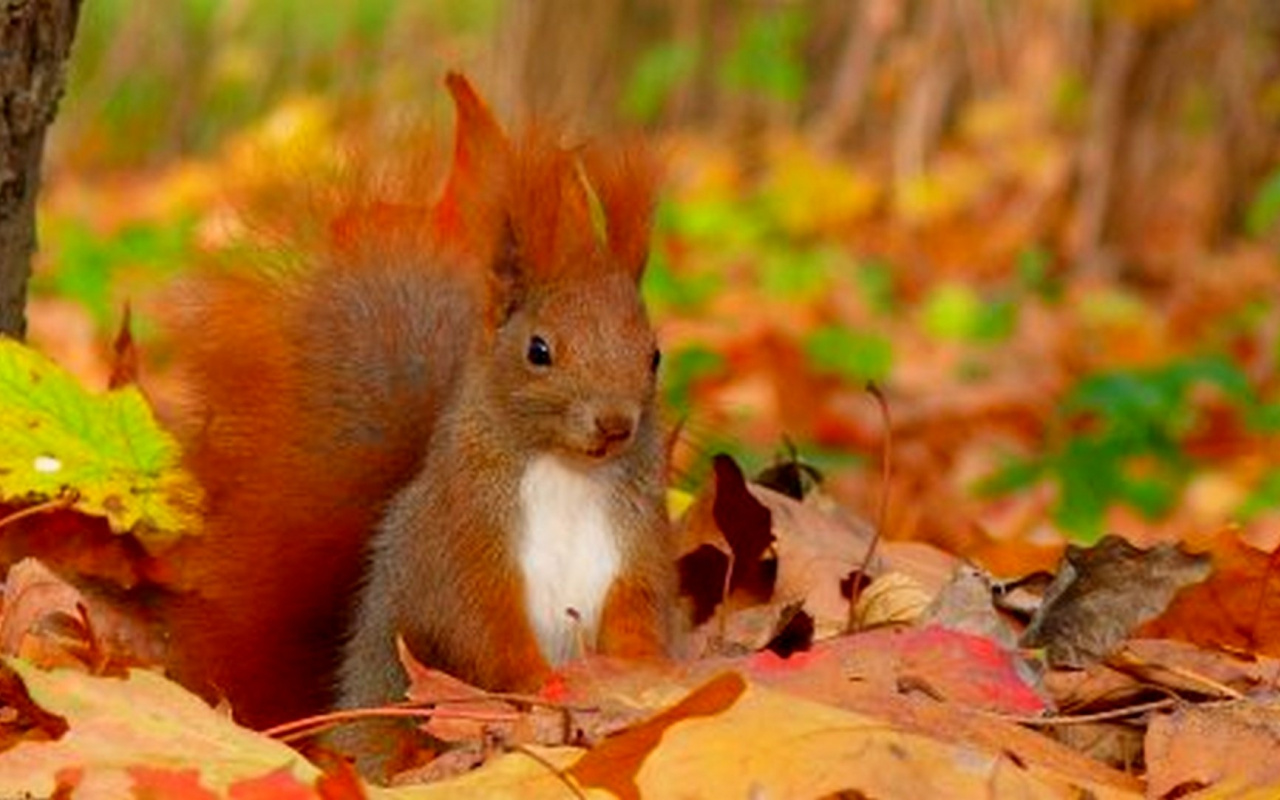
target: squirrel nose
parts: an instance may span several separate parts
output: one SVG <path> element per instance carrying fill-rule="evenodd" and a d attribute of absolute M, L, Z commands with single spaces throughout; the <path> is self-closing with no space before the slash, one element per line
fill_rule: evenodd
<path fill-rule="evenodd" d="M 596 416 L 595 425 L 598 432 L 603 439 L 606 446 L 615 446 L 626 442 L 632 435 L 635 425 L 634 416 L 619 412 L 605 412 Z"/>

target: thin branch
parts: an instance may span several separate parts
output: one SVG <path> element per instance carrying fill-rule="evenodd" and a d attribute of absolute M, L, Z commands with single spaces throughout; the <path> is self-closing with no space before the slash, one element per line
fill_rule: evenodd
<path fill-rule="evenodd" d="M 508 722 L 511 716 L 501 716 L 494 712 L 439 708 L 443 705 L 468 704 L 483 702 L 503 702 L 518 706 L 512 713 L 519 713 L 522 707 L 540 707 L 570 713 L 580 713 L 598 710 L 596 706 L 580 706 L 544 700 L 535 696 L 511 693 L 481 693 L 473 696 L 437 699 L 424 703 L 405 703 L 397 705 L 368 708 L 344 709 L 311 716 L 276 725 L 261 732 L 265 735 L 288 742 L 304 738 L 339 724 L 371 718 L 433 718 L 468 719 L 481 722 Z"/>
<path fill-rule="evenodd" d="M 523 754 L 545 768 L 565 785 L 577 799 L 586 800 L 587 796 L 582 789 L 566 772 L 550 762 L 546 758 L 524 745 L 510 745 L 511 751 Z"/>
<path fill-rule="evenodd" d="M 1049 727 L 1085 724 L 1119 719 L 1139 714 L 1171 708 L 1186 702 L 1178 698 L 1164 698 L 1155 701 L 1083 715 L 1052 717 L 1036 717 L 1009 715 L 985 711 L 978 713 L 1008 722 L 1033 727 Z"/>
<path fill-rule="evenodd" d="M 883 445 L 881 449 L 881 481 L 875 529 L 860 566 L 855 572 L 851 582 L 847 628 L 851 632 L 860 627 L 855 610 L 861 593 L 863 581 L 870 567 L 887 524 L 888 507 L 892 475 L 893 453 L 893 432 L 892 417 L 887 401 L 879 387 L 873 382 L 867 382 L 866 391 L 874 398 L 880 411 L 884 434 Z"/>
<path fill-rule="evenodd" d="M 26 518 L 48 512 L 68 508 L 78 501 L 80 496 L 77 490 L 71 489 L 51 500 L 21 509 L 7 516 L 0 520 L 0 529 Z"/>

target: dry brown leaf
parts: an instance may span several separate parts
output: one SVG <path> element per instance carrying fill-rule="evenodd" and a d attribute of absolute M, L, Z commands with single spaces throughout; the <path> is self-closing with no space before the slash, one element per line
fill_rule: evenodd
<path fill-rule="evenodd" d="M 1217 687 L 1224 687 L 1242 693 L 1264 690 L 1280 685 L 1280 659 L 1201 648 L 1183 641 L 1135 639 L 1128 642 L 1113 661 L 1126 671 L 1148 684 L 1159 684 L 1173 691 L 1215 695 L 1223 694 Z"/>
<path fill-rule="evenodd" d="M 1232 797 L 1280 797 L 1280 760 L 1276 756 L 1280 732 L 1280 705 L 1273 701 L 1242 700 L 1234 703 L 1201 707 L 1189 706 L 1151 720 L 1146 739 L 1149 797 L 1183 796 L 1201 788 L 1216 790 L 1205 796 Z"/>
<path fill-rule="evenodd" d="M 1246 543 L 1236 530 L 1222 530 L 1208 540 L 1206 552 L 1213 562 L 1213 571 L 1209 579 L 1180 593 L 1161 616 L 1139 629 L 1134 635 L 1145 638 L 1185 640 L 1205 647 L 1236 649 L 1280 657 L 1280 548 L 1268 554 Z"/>
<path fill-rule="evenodd" d="M 855 611 L 855 617 L 858 627 L 862 629 L 891 624 L 908 624 L 917 621 L 928 607 L 933 599 L 917 580 L 901 572 L 891 572 L 877 578 L 860 593 Z"/>
<path fill-rule="evenodd" d="M 730 620 L 711 618 L 712 611 L 722 596 L 730 552 L 710 512 L 714 503 L 713 489 L 697 498 L 681 522 L 682 592 L 692 603 L 694 622 L 706 624 L 686 650 L 705 654 L 705 641 L 725 641 L 732 651 L 760 645 L 761 631 L 777 622 L 779 612 L 798 603 L 813 619 L 816 641 L 844 632 L 849 620 L 849 598 L 841 586 L 850 573 L 861 567 L 872 535 L 869 525 L 839 508 L 817 492 L 800 501 L 761 486 L 749 484 L 750 494 L 772 515 L 773 552 L 776 556 L 776 576 L 771 597 L 761 598 L 735 591 L 723 609 Z M 926 544 L 885 542 L 869 571 L 872 576 L 895 570 L 911 578 L 929 598 L 948 580 L 958 561 Z M 771 603 L 770 611 L 742 611 L 763 601 Z M 745 612 L 749 619 L 738 626 L 731 618 Z"/>
<path fill-rule="evenodd" d="M 1007 621 L 997 612 L 993 602 L 992 581 L 990 575 L 977 567 L 965 564 L 958 567 L 952 578 L 937 594 L 921 616 L 922 624 L 937 624 L 952 630 L 961 631 L 989 638 L 1010 651 L 1017 646 L 1017 637 Z"/>
<path fill-rule="evenodd" d="M 1044 601 L 1025 631 L 1022 640 L 1024 647 L 1046 647 L 1048 662 L 1054 666 L 1080 667 L 1107 656 L 1138 626 L 1160 615 L 1180 589 L 1204 580 L 1211 573 L 1208 559 L 1188 554 L 1171 545 L 1160 545 L 1143 551 L 1116 536 L 1108 536 L 1091 548 L 1068 547 L 1057 575 L 1046 591 Z"/>
<path fill-rule="evenodd" d="M 165 645 L 163 633 L 141 606 L 133 607 L 104 594 L 74 586 L 53 573 L 36 559 L 28 558 L 13 566 L 5 579 L 3 604 L 0 608 L 0 653 L 20 656 L 42 667 L 67 666 L 98 672 L 112 671 L 124 666 L 144 666 L 164 663 Z"/>

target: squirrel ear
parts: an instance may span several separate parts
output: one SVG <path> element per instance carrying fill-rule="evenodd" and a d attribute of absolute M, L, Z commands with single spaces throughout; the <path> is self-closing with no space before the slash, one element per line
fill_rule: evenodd
<path fill-rule="evenodd" d="M 648 257 L 653 212 L 662 170 L 656 153 L 637 140 L 620 146 L 587 148 L 582 156 L 588 179 L 603 211 L 608 249 L 618 265 L 640 280 Z"/>
<path fill-rule="evenodd" d="M 455 236 L 475 228 L 478 216 L 482 216 L 497 203 L 495 196 L 507 181 L 510 164 L 510 145 L 506 136 L 488 108 L 467 79 L 459 73 L 451 72 L 446 77 L 446 84 L 454 102 L 456 114 L 456 131 L 452 163 L 443 193 L 435 209 L 436 229 L 445 236 Z"/>
<path fill-rule="evenodd" d="M 486 319 L 489 330 L 495 330 L 507 321 L 522 302 L 526 285 L 526 274 L 523 266 L 519 243 L 511 219 L 507 215 L 502 225 L 499 239 L 492 251 L 492 259 L 487 271 Z"/>

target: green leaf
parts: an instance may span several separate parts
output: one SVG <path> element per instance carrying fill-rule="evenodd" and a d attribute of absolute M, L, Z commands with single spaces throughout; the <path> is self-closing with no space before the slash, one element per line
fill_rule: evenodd
<path fill-rule="evenodd" d="M 855 332 L 843 327 L 831 326 L 816 330 L 808 336 L 804 343 L 805 350 L 811 364 L 819 371 L 860 382 L 871 381 L 884 382 L 892 371 L 894 355 L 892 344 L 886 337 L 876 334 Z"/>
<path fill-rule="evenodd" d="M 663 386 L 667 403 L 673 408 L 685 412 L 691 408 L 693 387 L 699 380 L 722 372 L 726 366 L 723 356 L 711 350 L 699 347 L 693 347 L 676 351 L 663 361 Z"/>
<path fill-rule="evenodd" d="M 119 314 L 118 299 L 121 278 L 133 272 L 148 282 L 173 273 L 189 261 L 194 247 L 195 216 L 181 214 L 172 219 L 133 223 L 110 234 L 102 234 L 81 219 L 52 216 L 42 220 L 41 239 L 48 243 L 49 261 L 53 269 L 36 277 L 35 289 L 75 299 L 88 309 L 100 327 L 105 328 Z"/>
<path fill-rule="evenodd" d="M 939 340 L 978 343 L 993 343 L 1007 339 L 1012 333 L 1017 323 L 1017 306 L 1013 299 L 1007 298 L 984 299 L 975 289 L 963 283 L 945 282 L 934 288 L 924 302 L 921 312 L 921 324 L 928 334 Z"/>
<path fill-rule="evenodd" d="M 735 48 L 727 55 L 720 72 L 722 80 L 733 89 L 762 94 L 782 102 L 797 102 L 802 95 L 807 80 L 800 50 L 809 22 L 803 6 L 762 13 L 746 22 L 740 33 Z"/>
<path fill-rule="evenodd" d="M 898 306 L 896 279 L 892 263 L 879 259 L 869 259 L 859 263 L 854 273 L 854 278 L 863 297 L 868 306 L 879 314 L 888 315 L 894 312 Z"/>
<path fill-rule="evenodd" d="M 974 338 L 977 334 L 981 321 L 983 310 L 982 300 L 972 288 L 963 284 L 951 282 L 940 284 L 932 290 L 923 303 L 921 314 L 921 322 L 924 329 L 930 336 L 941 340 L 962 341 Z"/>
<path fill-rule="evenodd" d="M 806 248 L 775 246 L 762 249 L 758 265 L 761 288 L 767 296 L 802 301 L 814 301 L 830 293 L 833 265 L 840 256 L 838 252 L 817 248 Z"/>
<path fill-rule="evenodd" d="M 139 389 L 131 386 L 94 396 L 82 388 L 71 376 L 42 355 L 10 339 L 0 338 L 0 501 L 45 501 L 72 491 L 77 495 L 72 507 L 82 513 L 105 518 L 115 533 L 133 533 L 148 550 L 158 550 L 181 536 L 198 530 L 199 491 L 194 481 L 180 466 L 180 448 L 172 436 L 160 428 Z"/>
<path fill-rule="evenodd" d="M 1246 211 L 1245 228 L 1251 236 L 1262 237 L 1275 226 L 1280 217 L 1280 168 L 1270 174 L 1261 186 Z"/>
<path fill-rule="evenodd" d="M 1011 493 L 1028 489 L 1044 478 L 1046 473 L 1046 464 L 1034 459 L 1024 459 L 1006 456 L 1003 463 L 991 474 L 979 480 L 973 489 L 979 497 L 996 497 Z"/>
<path fill-rule="evenodd" d="M 1249 522 L 1265 513 L 1272 511 L 1280 507 L 1280 469 L 1274 469 L 1266 473 L 1245 499 L 1235 513 L 1242 522 Z"/>
<path fill-rule="evenodd" d="M 655 247 L 651 252 L 642 282 L 642 293 L 647 306 L 656 313 L 671 307 L 687 311 L 701 308 L 721 290 L 724 280 L 720 272 L 709 270 L 685 270 L 677 275 L 670 260 L 661 247 Z"/>
<path fill-rule="evenodd" d="M 621 102 L 624 113 L 633 119 L 642 122 L 651 122 L 660 115 L 673 91 L 693 74 L 698 62 L 698 52 L 695 47 L 681 43 L 665 43 L 650 48 L 641 58 L 628 83 Z"/>

